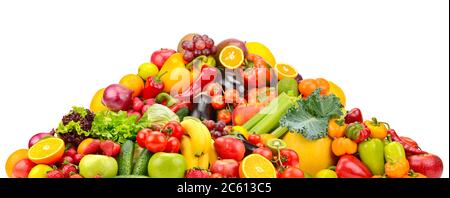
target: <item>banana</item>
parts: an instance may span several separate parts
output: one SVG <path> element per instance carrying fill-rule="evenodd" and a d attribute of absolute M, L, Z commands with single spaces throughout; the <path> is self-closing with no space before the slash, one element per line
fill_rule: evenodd
<path fill-rule="evenodd" d="M 180 147 L 182 155 L 183 155 L 185 159 L 187 164 L 187 168 L 190 169 L 195 168 L 193 167 L 198 167 L 199 163 L 199 159 L 193 154 L 193 151 L 191 143 L 191 139 L 187 136 L 183 135 L 181 142 L 181 147 Z"/>
<path fill-rule="evenodd" d="M 204 154 L 197 159 L 199 159 L 198 162 L 198 166 L 203 169 L 208 170 L 209 166 L 209 155 L 210 154 L 206 153 Z"/>
<path fill-rule="evenodd" d="M 209 158 L 209 162 L 211 167 L 213 163 L 218 160 L 218 157 L 216 151 L 215 152 L 214 142 L 212 139 L 211 142 L 209 149 L 210 148 L 208 152 Z"/>
<path fill-rule="evenodd" d="M 192 148 L 192 152 L 195 156 L 199 157 L 200 156 L 204 153 L 205 149 L 206 146 L 207 148 L 207 143 L 205 140 L 207 139 L 206 135 L 203 130 L 199 125 L 198 122 L 192 119 L 184 119 L 181 123 L 182 126 L 190 137 Z M 202 125 L 204 124 L 199 123 Z"/>
<path fill-rule="evenodd" d="M 209 144 L 210 145 L 212 141 L 212 139 L 209 129 L 202 123 L 198 121 L 197 120 L 198 127 L 200 131 L 204 134 L 204 138 L 205 146 L 203 152 L 204 153 L 208 153 L 210 149 L 210 148 Z"/>

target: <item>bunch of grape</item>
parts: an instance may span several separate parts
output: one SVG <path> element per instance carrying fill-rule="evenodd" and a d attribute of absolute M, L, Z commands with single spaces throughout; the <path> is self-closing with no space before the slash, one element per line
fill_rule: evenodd
<path fill-rule="evenodd" d="M 204 120 L 203 123 L 209 130 L 213 139 L 219 138 L 220 137 L 228 135 L 228 131 L 223 129 L 227 126 L 226 125 L 223 121 L 218 121 L 217 123 L 212 120 Z"/>
<path fill-rule="evenodd" d="M 190 62 L 195 58 L 202 55 L 209 56 L 209 55 L 213 55 L 217 52 L 217 48 L 218 47 L 214 46 L 214 41 L 206 35 L 202 35 L 196 34 L 192 37 L 192 40 L 186 40 L 182 42 L 182 48 L 184 49 L 183 58 L 185 61 Z"/>

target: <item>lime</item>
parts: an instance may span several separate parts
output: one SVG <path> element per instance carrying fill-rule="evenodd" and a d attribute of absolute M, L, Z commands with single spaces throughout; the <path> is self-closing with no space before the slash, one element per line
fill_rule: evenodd
<path fill-rule="evenodd" d="M 290 96 L 292 96 L 297 97 L 299 94 L 299 92 L 297 88 L 298 86 L 297 81 L 293 78 L 286 77 L 284 78 L 278 82 L 278 94 L 285 93 Z"/>
<path fill-rule="evenodd" d="M 140 65 L 138 70 L 138 74 L 142 79 L 147 80 L 147 78 L 151 76 L 155 76 L 157 75 L 159 71 L 157 66 L 155 64 L 151 63 L 144 63 Z"/>

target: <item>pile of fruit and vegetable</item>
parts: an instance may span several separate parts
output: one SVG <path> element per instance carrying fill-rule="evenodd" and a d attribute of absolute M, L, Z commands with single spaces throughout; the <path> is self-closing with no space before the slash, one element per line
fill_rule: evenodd
<path fill-rule="evenodd" d="M 376 118 L 364 118 L 360 108 L 347 109 L 344 92 L 334 83 L 323 78 L 303 79 L 293 66 L 277 62 L 268 48 L 259 42 L 245 42 L 235 39 L 228 39 L 217 44 L 206 35 L 189 34 L 181 39 L 176 50 L 162 48 L 151 55 L 151 61 L 139 66 L 138 73 L 125 75 L 119 82 L 101 89 L 94 95 L 89 109 L 74 106 L 62 117 L 59 124 L 52 131 L 36 134 L 29 140 L 28 149 L 20 149 L 11 154 L 6 163 L 7 176 L 15 178 L 214 178 L 406 178 L 441 177 L 443 164 L 440 158 L 421 149 L 417 143 L 410 138 L 398 135 L 388 123 Z"/>

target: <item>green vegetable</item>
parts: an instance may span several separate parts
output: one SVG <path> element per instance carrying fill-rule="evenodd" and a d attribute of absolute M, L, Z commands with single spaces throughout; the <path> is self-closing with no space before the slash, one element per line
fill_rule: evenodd
<path fill-rule="evenodd" d="M 306 139 L 313 140 L 319 139 L 327 135 L 328 122 L 330 118 L 334 117 L 338 117 L 342 115 L 340 100 L 334 94 L 321 96 L 320 93 L 320 89 L 316 89 L 307 99 L 297 101 L 298 106 L 292 106 L 285 115 L 281 118 L 280 125 L 289 129 L 289 131 L 296 132 L 304 136 Z"/>
<path fill-rule="evenodd" d="M 134 142 L 131 140 L 127 140 L 122 146 L 118 158 L 118 164 L 119 166 L 118 175 L 129 175 L 132 173 L 133 167 L 133 162 L 134 146 Z"/>
<path fill-rule="evenodd" d="M 115 178 L 149 178 L 151 177 L 140 175 L 120 175 L 118 176 L 113 177 Z"/>
<path fill-rule="evenodd" d="M 148 109 L 139 121 L 138 124 L 140 127 L 145 128 L 151 127 L 152 124 L 163 126 L 169 122 L 172 121 L 180 121 L 178 116 L 167 107 L 163 105 L 159 104 L 153 104 L 152 106 L 148 108 Z"/>
<path fill-rule="evenodd" d="M 396 163 L 404 159 L 406 159 L 405 151 L 402 145 L 398 142 L 391 142 L 386 145 L 385 145 L 384 149 L 385 153 L 384 154 L 386 162 L 392 163 Z"/>
<path fill-rule="evenodd" d="M 150 151 L 146 149 L 143 149 L 140 154 L 140 155 L 135 164 L 132 173 L 132 175 L 148 175 L 147 170 L 148 172 L 148 163 L 152 155 Z"/>
<path fill-rule="evenodd" d="M 284 78 L 278 82 L 278 94 L 285 93 L 289 96 L 297 97 L 299 94 L 297 81 L 293 78 L 286 77 Z"/>
<path fill-rule="evenodd" d="M 125 111 L 114 112 L 109 110 L 105 110 L 96 114 L 96 115 L 92 124 L 91 134 L 95 137 L 102 139 L 108 139 L 120 143 L 124 143 L 128 139 L 133 139 L 136 135 L 139 130 L 143 128 L 136 123 L 136 115 L 128 116 L 127 112 Z"/>
<path fill-rule="evenodd" d="M 384 175 L 384 169 L 385 165 L 384 156 L 384 145 L 383 141 L 377 138 L 375 138 L 359 143 L 358 145 L 358 149 L 359 155 L 363 163 L 369 168 L 373 175 Z"/>
<path fill-rule="evenodd" d="M 272 102 L 268 105 L 272 107 L 268 107 L 273 111 L 267 112 L 265 107 L 260 113 L 265 114 L 266 114 L 254 127 L 249 130 L 250 133 L 263 134 L 264 134 L 268 133 L 275 129 L 279 126 L 279 122 L 278 122 L 280 119 L 293 104 L 290 97 L 283 93 L 282 94 L 278 96 L 278 101 L 277 99 L 275 103 Z"/>

